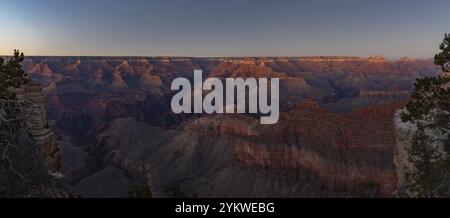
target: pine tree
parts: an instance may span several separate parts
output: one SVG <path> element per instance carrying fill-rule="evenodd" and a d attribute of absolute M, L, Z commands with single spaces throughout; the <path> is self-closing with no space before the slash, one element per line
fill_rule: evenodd
<path fill-rule="evenodd" d="M 38 148 L 27 130 L 23 110 L 23 106 L 17 98 L 15 91 L 28 81 L 28 76 L 22 69 L 21 63 L 24 59 L 24 55 L 18 51 L 14 51 L 14 56 L 7 61 L 0 58 L 0 197 L 20 197 L 28 196 L 41 187 L 48 186 L 52 180 L 48 175 L 44 164 L 40 157 Z"/>
<path fill-rule="evenodd" d="M 435 64 L 441 66 L 443 72 L 449 72 L 450 70 L 450 34 L 445 34 L 445 35 L 444 39 L 439 48 L 440 48 L 441 52 L 440 53 L 435 55 Z"/>
<path fill-rule="evenodd" d="M 413 164 L 414 169 L 407 173 L 407 188 L 414 197 L 450 197 L 450 160 L 449 156 L 450 146 L 450 78 L 444 74 L 438 77 L 421 78 L 416 81 L 414 90 L 411 97 L 411 101 L 407 105 L 407 111 L 402 114 L 402 121 L 416 123 L 417 129 L 413 137 L 408 159 Z M 435 56 L 435 63 L 441 67 L 444 73 L 450 72 L 450 35 L 446 34 L 443 42 L 440 46 L 441 52 Z M 442 138 L 430 137 L 430 134 L 438 134 Z"/>

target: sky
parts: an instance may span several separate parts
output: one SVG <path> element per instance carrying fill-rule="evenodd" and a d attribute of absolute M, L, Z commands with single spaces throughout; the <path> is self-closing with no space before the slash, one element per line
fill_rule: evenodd
<path fill-rule="evenodd" d="M 431 58 L 437 51 L 445 32 L 450 32 L 450 0 L 243 0 L 30 0 L 0 0 L 0 55 L 11 54 L 14 48 L 22 50 L 27 55 L 98 56 L 186 56 L 205 57 L 228 56 L 293 56 L 340 55 L 363 56 L 380 55 L 390 58 L 406 56 L 421 58 Z"/>

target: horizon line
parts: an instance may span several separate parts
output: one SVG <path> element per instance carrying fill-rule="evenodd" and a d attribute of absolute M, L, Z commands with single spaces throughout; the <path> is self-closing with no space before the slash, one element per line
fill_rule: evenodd
<path fill-rule="evenodd" d="M 215 59 L 226 58 L 302 58 L 325 57 L 329 58 L 336 57 L 334 58 L 340 57 L 355 58 L 368 59 L 374 57 L 380 57 L 392 61 L 399 60 L 405 58 L 410 58 L 416 60 L 427 60 L 435 58 L 433 57 L 416 57 L 404 55 L 405 56 L 391 57 L 387 57 L 383 55 L 371 55 L 367 56 L 353 55 L 285 55 L 287 56 L 281 55 L 277 55 L 269 56 L 271 55 L 251 56 L 201 56 L 191 55 L 193 56 L 185 55 L 26 55 L 25 53 L 25 58 L 30 57 L 81 57 L 79 58 L 86 57 L 90 57 L 99 58 L 106 57 L 115 58 L 113 57 L 122 58 L 211 58 Z M 11 55 L 0 54 L 0 57 L 11 57 Z"/>

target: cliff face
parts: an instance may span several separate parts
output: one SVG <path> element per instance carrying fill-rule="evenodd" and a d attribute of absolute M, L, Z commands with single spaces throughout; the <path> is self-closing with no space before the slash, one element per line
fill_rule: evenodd
<path fill-rule="evenodd" d="M 252 143 L 242 147 L 236 146 L 237 158 L 245 164 L 264 167 L 272 167 L 280 169 L 305 169 L 317 175 L 322 185 L 330 190 L 337 190 L 357 194 L 368 184 L 378 184 L 377 195 L 382 196 L 390 196 L 396 187 L 396 177 L 394 165 L 392 164 L 393 148 L 396 142 L 393 130 L 394 124 L 388 117 L 400 106 L 394 105 L 377 108 L 360 110 L 350 114 L 342 115 L 327 112 L 312 102 L 306 102 L 297 106 L 297 108 L 283 115 L 279 126 L 266 130 L 257 137 L 260 142 Z"/>
<path fill-rule="evenodd" d="M 46 117 L 44 96 L 42 93 L 42 88 L 37 84 L 30 80 L 19 89 L 15 89 L 17 98 L 12 98 L 8 100 L 2 99 L 2 116 L 10 118 L 0 123 L 2 141 L 0 145 L 2 152 L 0 172 L 0 197 L 47 197 L 56 198 L 77 196 L 66 182 L 63 175 L 59 172 L 61 165 L 61 156 L 56 138 L 49 126 Z"/>
<path fill-rule="evenodd" d="M 23 111 L 27 129 L 31 134 L 31 136 L 37 145 L 40 154 L 47 166 L 52 170 L 58 171 L 61 167 L 61 156 L 56 138 L 49 125 L 47 120 L 47 116 L 45 108 L 45 98 L 42 92 L 42 87 L 33 81 L 31 80 L 17 91 L 17 96 L 23 107 L 24 111 Z"/>
<path fill-rule="evenodd" d="M 204 117 L 186 124 L 182 130 L 166 131 L 160 128 L 149 127 L 130 118 L 117 119 L 108 124 L 97 137 L 95 148 L 103 154 L 102 162 L 106 165 L 113 165 L 132 175 L 146 176 L 154 189 L 155 196 L 164 196 L 164 187 L 177 182 L 188 195 L 195 193 L 202 197 L 295 197 L 368 196 L 389 197 L 396 189 L 397 177 L 393 161 L 395 142 L 394 123 L 390 118 L 401 105 L 360 110 L 350 114 L 336 114 L 325 111 L 314 102 L 307 101 L 290 111 L 282 114 L 279 124 L 272 126 L 260 125 L 257 119 L 241 115 L 218 115 Z"/>
<path fill-rule="evenodd" d="M 239 121 L 221 123 L 223 119 L 214 119 L 219 124 L 209 124 L 202 129 L 212 129 L 221 134 L 231 134 L 237 137 L 243 137 L 234 146 L 236 160 L 247 166 L 283 170 L 291 169 L 306 171 L 318 177 L 320 183 L 324 190 L 339 190 L 345 193 L 362 194 L 365 185 L 370 183 L 379 185 L 376 195 L 383 196 L 389 196 L 396 189 L 396 177 L 395 168 L 392 163 L 393 155 L 393 149 L 395 145 L 394 124 L 389 118 L 400 105 L 393 105 L 376 108 L 360 110 L 350 114 L 341 115 L 328 112 L 321 108 L 314 102 L 309 101 L 300 104 L 292 110 L 283 114 L 278 125 L 271 127 L 256 126 L 255 122 L 248 124 L 246 130 L 240 124 L 244 118 Z M 196 123 L 190 125 L 195 129 Z M 230 125 L 225 123 L 233 123 L 236 125 Z M 219 125 L 213 129 L 213 125 Z"/>
<path fill-rule="evenodd" d="M 394 164 L 395 164 L 398 177 L 398 183 L 399 191 L 405 187 L 406 183 L 406 175 L 413 167 L 412 163 L 409 160 L 409 151 L 411 148 L 413 136 L 417 128 L 415 124 L 408 122 L 406 123 L 401 120 L 401 114 L 402 110 L 398 110 L 394 117 L 396 138 L 397 142 L 395 148 Z"/>

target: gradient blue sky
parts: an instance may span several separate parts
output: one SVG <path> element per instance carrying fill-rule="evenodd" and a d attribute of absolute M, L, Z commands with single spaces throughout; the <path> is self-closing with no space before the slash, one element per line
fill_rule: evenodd
<path fill-rule="evenodd" d="M 112 55 L 135 56 L 291 56 L 318 55 L 355 55 L 360 56 L 381 55 L 391 58 L 406 56 L 429 58 L 438 51 L 437 47 L 446 32 L 450 32 L 450 0 L 255 0 L 14 0 L 0 0 L 0 54 L 10 54 L 13 48 L 18 48 L 30 55 Z"/>

